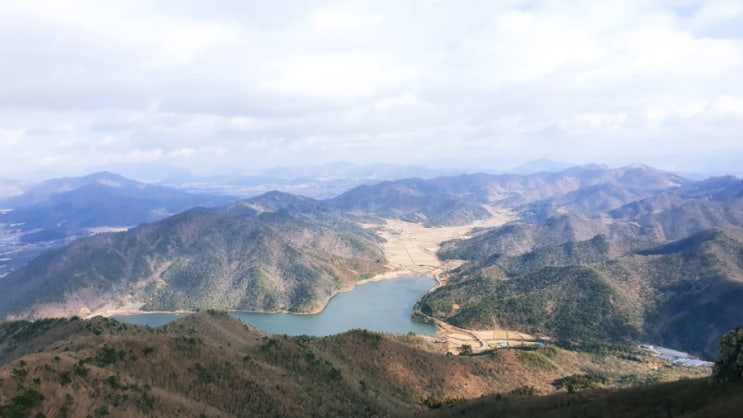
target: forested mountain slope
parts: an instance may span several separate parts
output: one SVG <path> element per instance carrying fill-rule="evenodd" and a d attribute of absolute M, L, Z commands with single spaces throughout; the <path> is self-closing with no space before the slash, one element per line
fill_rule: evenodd
<path fill-rule="evenodd" d="M 321 203 L 285 194 L 272 194 L 220 208 L 191 210 L 156 223 L 143 225 L 125 232 L 102 234 L 78 240 L 66 247 L 43 255 L 0 281 L 0 316 L 24 316 L 74 315 L 131 305 L 148 310 L 204 309 L 209 308 L 272 311 L 282 310 L 306 312 L 321 308 L 333 293 L 363 277 L 382 271 L 385 261 L 375 236 L 344 220 L 342 215 L 324 209 Z M 308 204 L 297 217 L 291 216 L 292 208 Z"/>
<path fill-rule="evenodd" d="M 451 241 L 442 246 L 439 256 L 445 259 L 462 259 L 468 262 L 451 273 L 449 284 L 424 297 L 419 306 L 421 311 L 464 327 L 499 327 L 521 329 L 575 341 L 646 341 L 690 351 L 708 358 L 713 357 L 722 332 L 743 322 L 743 247 L 740 240 L 743 235 L 743 205 L 741 181 L 733 178 L 720 178 L 683 186 L 627 205 L 598 216 L 557 215 L 538 222 L 517 221 L 491 230 L 484 231 L 465 241 Z"/>

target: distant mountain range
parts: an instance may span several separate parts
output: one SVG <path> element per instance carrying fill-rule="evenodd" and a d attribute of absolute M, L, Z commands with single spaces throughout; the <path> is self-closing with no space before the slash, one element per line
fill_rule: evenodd
<path fill-rule="evenodd" d="M 160 183 L 191 191 L 214 194 L 228 194 L 243 197 L 249 197 L 275 190 L 321 199 L 331 198 L 356 186 L 377 183 L 381 181 L 415 177 L 428 178 L 456 174 L 459 170 L 432 169 L 417 165 L 369 164 L 354 164 L 346 162 L 337 162 L 313 166 L 302 166 L 280 167 L 245 173 L 241 175 L 199 177 L 187 175 L 177 175 L 162 179 Z"/>
<path fill-rule="evenodd" d="M 429 226 L 460 225 L 488 218 L 491 214 L 481 206 L 487 204 L 516 210 L 523 218 L 538 220 L 560 213 L 592 215 L 622 206 L 627 203 L 687 184 L 687 180 L 673 174 L 637 164 L 617 169 L 594 165 L 575 167 L 554 173 L 543 172 L 527 175 L 505 174 L 498 175 L 476 174 L 434 178 L 429 180 L 409 179 L 383 182 L 372 185 L 359 186 L 328 201 L 332 205 L 347 211 L 372 214 L 416 222 L 422 222 Z"/>
<path fill-rule="evenodd" d="M 531 161 L 505 171 L 509 173 L 520 174 L 532 174 L 540 172 L 559 172 L 575 166 L 574 164 L 543 158 Z"/>
<path fill-rule="evenodd" d="M 384 182 L 369 186 L 359 186 L 335 198 L 329 200 L 328 203 L 342 210 L 359 214 L 372 214 L 379 217 L 399 219 L 411 222 L 421 222 L 428 226 L 457 225 L 465 224 L 491 217 L 490 212 L 475 200 L 448 192 L 438 185 L 436 180 L 405 179 L 392 182 Z"/>
<path fill-rule="evenodd" d="M 0 275 L 19 267 L 41 252 L 64 245 L 71 239 L 106 230 L 128 228 L 147 222 L 153 222 L 182 211 L 199 206 L 210 207 L 227 204 L 235 199 L 229 197 L 194 194 L 172 188 L 152 185 L 131 180 L 109 172 L 101 172 L 82 177 L 54 179 L 20 188 L 15 195 L 0 200 L 0 260 Z"/>
<path fill-rule="evenodd" d="M 27 184 L 28 182 L 3 178 L 0 178 L 0 199 L 3 199 L 18 195 L 23 193 L 23 189 L 28 186 Z"/>
<path fill-rule="evenodd" d="M 83 234 L 90 228 L 109 226 L 135 226 L 144 222 L 151 222 L 197 206 L 216 206 L 225 204 L 233 199 L 223 197 L 194 194 L 171 188 L 151 185 L 131 180 L 109 172 L 101 172 L 82 177 L 55 179 L 45 181 L 25 190 L 22 194 L 0 200 L 0 206 L 12 210 L 0 216 L 0 223 L 9 224 L 18 224 L 22 231 L 35 231 L 39 235 L 68 235 Z"/>

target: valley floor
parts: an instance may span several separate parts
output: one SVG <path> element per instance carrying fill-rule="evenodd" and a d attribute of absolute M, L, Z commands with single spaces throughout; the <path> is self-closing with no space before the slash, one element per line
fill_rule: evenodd
<path fill-rule="evenodd" d="M 491 207 L 486 208 L 494 215 L 485 221 L 478 221 L 467 225 L 439 227 L 426 227 L 421 224 L 392 219 L 386 219 L 384 225 L 363 225 L 374 230 L 387 241 L 382 245 L 388 262 L 387 267 L 391 274 L 400 275 L 415 274 L 432 275 L 435 269 L 445 267 L 436 255 L 442 242 L 455 239 L 466 239 L 474 228 L 490 228 L 503 225 L 515 218 L 515 214 L 507 209 Z"/>
<path fill-rule="evenodd" d="M 420 224 L 391 219 L 387 219 L 382 227 L 375 226 L 376 232 L 387 241 L 383 246 L 388 262 L 387 267 L 389 271 L 370 280 L 387 279 L 412 274 L 423 274 L 436 280 L 438 288 L 446 283 L 447 277 L 445 273 L 459 266 L 462 262 L 441 260 L 435 255 L 443 242 L 456 239 L 467 239 L 475 228 L 490 228 L 500 226 L 514 219 L 515 214 L 505 209 L 492 207 L 488 207 L 493 216 L 487 220 L 460 226 L 434 227 L 426 227 Z M 447 342 L 448 352 L 458 354 L 463 346 L 469 346 L 475 352 L 481 352 L 493 348 L 512 347 L 524 345 L 535 345 L 539 343 L 536 337 L 516 331 L 496 329 L 488 330 L 471 330 L 459 328 L 438 320 L 430 318 L 439 329 L 439 335 Z"/>

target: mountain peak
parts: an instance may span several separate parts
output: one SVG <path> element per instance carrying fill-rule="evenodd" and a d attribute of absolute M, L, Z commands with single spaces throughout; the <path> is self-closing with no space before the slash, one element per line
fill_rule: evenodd
<path fill-rule="evenodd" d="M 643 170 L 656 171 L 656 169 L 642 163 L 636 162 L 623 167 L 621 168 L 626 169 L 633 169 L 638 170 L 636 169 Z"/>
<path fill-rule="evenodd" d="M 255 204 L 276 209 L 289 205 L 306 204 L 314 204 L 319 203 L 317 200 L 303 196 L 276 190 L 273 190 L 245 200 Z"/>
<path fill-rule="evenodd" d="M 112 172 L 107 170 L 102 171 L 94 172 L 81 177 L 81 178 L 88 179 L 127 179 L 121 175 Z"/>
<path fill-rule="evenodd" d="M 297 218 L 320 220 L 316 217 L 320 214 L 329 214 L 331 211 L 327 204 L 311 198 L 299 195 L 273 190 L 251 198 L 242 200 L 225 208 L 226 212 L 232 212 L 236 210 L 243 210 L 247 208 L 257 213 L 268 212 L 283 212 Z"/>
<path fill-rule="evenodd" d="M 553 160 L 546 158 L 542 158 L 536 160 L 530 161 L 509 170 L 510 173 L 521 174 L 532 174 L 542 172 L 558 172 L 564 170 L 573 166 L 573 164 Z"/>
<path fill-rule="evenodd" d="M 587 172 L 606 171 L 610 169 L 607 165 L 603 164 L 590 163 L 590 164 L 579 165 L 568 168 L 559 173 L 582 173 Z"/>
<path fill-rule="evenodd" d="M 255 197 L 251 199 L 254 200 L 278 199 L 295 199 L 300 198 L 300 196 L 278 190 L 271 190 Z"/>
<path fill-rule="evenodd" d="M 101 171 L 99 172 L 95 172 L 79 178 L 74 178 L 70 180 L 76 180 L 81 183 L 84 184 L 96 183 L 111 187 L 121 188 L 128 187 L 133 187 L 142 188 L 147 184 L 134 180 L 130 179 L 118 174 L 107 171 Z"/>
<path fill-rule="evenodd" d="M 743 197 L 743 180 L 733 176 L 723 176 L 719 177 L 713 177 L 694 183 L 688 187 L 685 191 L 687 195 L 699 197 L 706 196 L 714 200 L 720 200 L 737 199 Z"/>

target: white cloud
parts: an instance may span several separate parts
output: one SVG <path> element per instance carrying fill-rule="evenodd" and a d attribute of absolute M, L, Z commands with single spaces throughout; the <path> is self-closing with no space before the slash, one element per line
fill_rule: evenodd
<path fill-rule="evenodd" d="M 743 98 L 726 95 L 723 95 L 714 100 L 711 107 L 714 114 L 720 117 L 724 117 L 736 119 L 743 121 Z"/>
<path fill-rule="evenodd" d="M 313 52 L 292 57 L 284 61 L 280 61 L 275 71 L 277 75 L 275 79 L 269 82 L 268 86 L 280 94 L 291 96 L 306 96 L 322 100 L 345 100 L 375 96 L 392 87 L 413 81 L 416 77 L 417 69 L 391 62 L 382 57 L 373 54 L 350 52 Z"/>
<path fill-rule="evenodd" d="M 162 149 L 158 148 L 143 149 L 135 148 L 125 153 L 119 154 L 109 154 L 105 156 L 105 161 L 112 163 L 138 163 L 153 162 L 162 159 L 164 153 Z"/>
<path fill-rule="evenodd" d="M 351 31 L 358 31 L 367 29 L 380 24 L 383 19 L 379 13 L 360 14 L 349 11 L 331 10 L 319 10 L 311 13 L 310 18 L 313 32 L 321 35 L 332 36 L 345 36 Z"/>
<path fill-rule="evenodd" d="M 6 150 L 20 144 L 22 140 L 26 137 L 26 133 L 24 129 L 12 129 L 4 128 L 0 127 L 0 147 Z"/>
<path fill-rule="evenodd" d="M 0 4 L 0 141 L 8 156 L 0 175 L 16 177 L 42 172 L 80 173 L 103 164 L 162 163 L 206 173 L 276 164 L 313 163 L 335 160 L 434 163 L 442 161 L 517 161 L 548 156 L 583 162 L 601 158 L 616 164 L 637 160 L 664 162 L 712 149 L 730 156 L 741 152 L 738 137 L 743 128 L 743 4 L 738 1 L 711 0 L 598 2 L 585 0 L 474 2 L 383 1 L 263 2 L 132 1 L 112 3 L 72 0 L 68 1 L 10 1 Z"/>
<path fill-rule="evenodd" d="M 627 120 L 627 115 L 623 113 L 602 114 L 596 113 L 586 113 L 577 115 L 570 120 L 566 120 L 560 121 L 560 127 L 568 131 L 572 131 L 576 133 L 589 132 L 594 132 L 597 130 L 619 130 Z"/>

